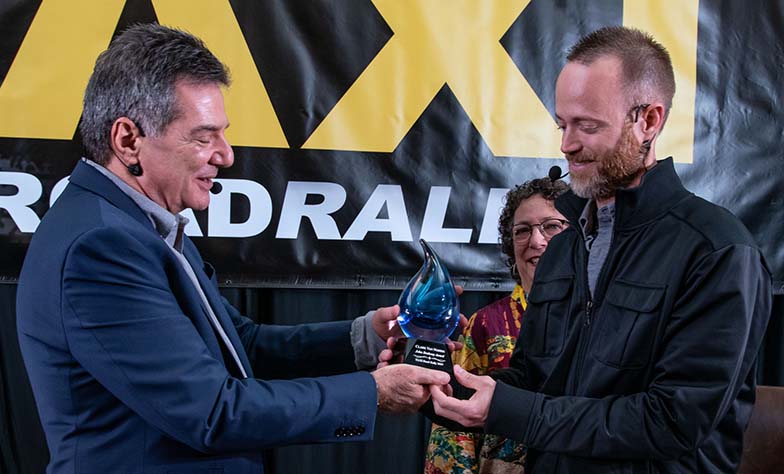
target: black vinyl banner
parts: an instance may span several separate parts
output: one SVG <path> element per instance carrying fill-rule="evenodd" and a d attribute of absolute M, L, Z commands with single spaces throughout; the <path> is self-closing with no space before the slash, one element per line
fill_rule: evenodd
<path fill-rule="evenodd" d="M 186 229 L 208 261 L 215 263 L 224 286 L 401 288 L 421 263 L 420 237 L 429 241 L 459 283 L 470 289 L 508 289 L 511 283 L 498 247 L 497 220 L 505 191 L 519 182 L 545 176 L 553 164 L 565 168 L 554 118 L 554 85 L 569 46 L 580 36 L 604 25 L 622 24 L 649 31 L 671 51 L 678 86 L 671 114 L 656 147 L 660 158 L 672 155 L 685 185 L 696 194 L 728 208 L 744 221 L 764 250 L 780 292 L 784 291 L 784 232 L 782 79 L 784 70 L 784 1 L 757 0 L 316 0 L 2 0 L 0 12 L 0 281 L 15 282 L 28 243 L 42 216 L 59 195 L 82 152 L 78 131 L 82 95 L 96 57 L 117 33 L 133 23 L 158 22 L 195 33 L 231 69 L 233 84 L 225 93 L 227 113 L 232 124 L 227 134 L 236 154 L 234 166 L 218 175 L 223 188 L 205 212 L 183 212 L 191 221 Z"/>

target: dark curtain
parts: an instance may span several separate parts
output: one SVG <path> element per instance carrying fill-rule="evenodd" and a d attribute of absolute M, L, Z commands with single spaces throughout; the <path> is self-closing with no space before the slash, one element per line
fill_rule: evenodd
<path fill-rule="evenodd" d="M 373 442 L 291 446 L 270 450 L 267 454 L 267 472 L 276 474 L 319 473 L 329 474 L 363 472 L 398 474 L 422 472 L 424 452 L 430 424 L 422 415 L 392 416 L 381 415 L 377 421 Z M 48 461 L 48 452 L 29 383 L 19 351 L 16 335 L 15 310 L 16 285 L 0 283 L 0 474 L 42 474 Z M 223 294 L 243 313 L 262 323 L 285 324 L 351 319 L 369 310 L 395 303 L 399 295 L 398 290 L 378 290 L 232 289 L 222 289 Z M 468 292 L 461 297 L 462 311 L 467 314 L 502 296 L 504 293 Z"/>
<path fill-rule="evenodd" d="M 267 472 L 277 474 L 320 473 L 329 474 L 363 472 L 398 474 L 422 472 L 424 451 L 429 431 L 429 422 L 420 415 L 394 416 L 380 415 L 373 442 L 291 446 L 270 450 L 267 454 Z M 48 460 L 48 453 L 31 391 L 17 344 L 15 324 L 15 285 L 0 284 L 0 426 L 0 473 L 14 474 L 43 473 Z M 395 290 L 372 291 L 358 290 L 224 289 L 223 293 L 238 309 L 260 322 L 281 324 L 350 319 L 369 310 L 396 302 L 399 292 Z M 784 386 L 784 327 L 781 316 L 784 312 L 784 295 L 775 296 L 772 317 L 761 354 L 758 372 L 760 384 Z M 498 293 L 468 292 L 460 298 L 466 315 L 503 295 Z"/>
<path fill-rule="evenodd" d="M 48 459 L 48 451 L 30 386 L 18 346 L 16 334 L 15 305 L 16 285 L 0 284 L 0 473 L 14 474 L 27 473 L 43 473 Z"/>

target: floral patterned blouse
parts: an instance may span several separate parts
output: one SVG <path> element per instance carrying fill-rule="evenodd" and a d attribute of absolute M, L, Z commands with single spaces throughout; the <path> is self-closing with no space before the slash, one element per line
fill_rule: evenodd
<path fill-rule="evenodd" d="M 494 435 L 451 431 L 433 422 L 428 448 L 425 458 L 425 474 L 524 473 L 523 464 L 525 457 L 525 447 L 513 441 Z M 498 368 L 507 368 L 519 333 L 526 304 L 524 292 L 521 286 L 517 285 L 511 294 L 479 310 L 470 317 L 468 325 L 459 339 L 465 344 L 460 351 L 453 354 L 453 362 L 460 365 L 470 372 L 479 375 L 485 375 Z"/>

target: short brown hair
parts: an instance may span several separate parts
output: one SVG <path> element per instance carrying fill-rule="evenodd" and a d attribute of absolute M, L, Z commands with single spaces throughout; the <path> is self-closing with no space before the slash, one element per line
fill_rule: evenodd
<path fill-rule="evenodd" d="M 612 56 L 620 59 L 625 86 L 633 96 L 633 100 L 639 103 L 657 99 L 665 104 L 665 120 L 669 113 L 675 91 L 674 73 L 670 56 L 666 49 L 649 34 L 640 30 L 619 26 L 609 26 L 597 30 L 581 38 L 569 51 L 567 57 L 568 61 L 589 65 L 601 57 Z"/>

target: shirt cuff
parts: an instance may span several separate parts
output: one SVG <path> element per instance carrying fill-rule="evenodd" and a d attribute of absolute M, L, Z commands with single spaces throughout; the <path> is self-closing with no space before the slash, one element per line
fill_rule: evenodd
<path fill-rule="evenodd" d="M 386 342 L 381 339 L 375 332 L 372 325 L 372 318 L 375 311 L 369 311 L 368 313 L 355 319 L 351 324 L 350 337 L 355 357 L 355 365 L 360 370 L 371 370 L 375 368 L 378 363 L 378 356 L 380 352 L 386 348 Z"/>

